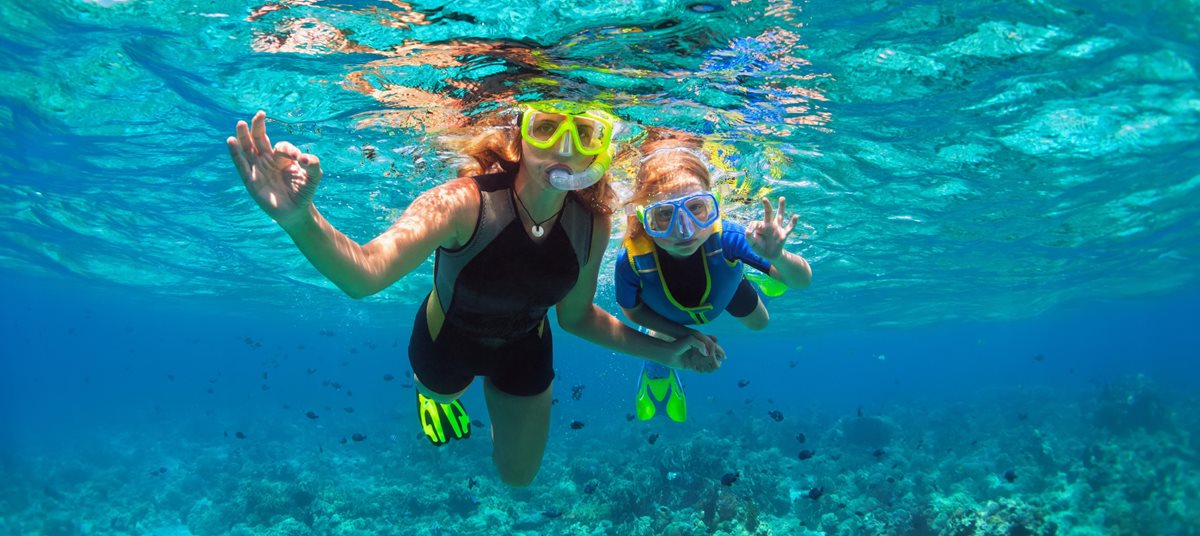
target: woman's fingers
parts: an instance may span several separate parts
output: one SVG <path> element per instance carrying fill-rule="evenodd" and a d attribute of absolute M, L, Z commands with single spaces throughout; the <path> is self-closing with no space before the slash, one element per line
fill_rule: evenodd
<path fill-rule="evenodd" d="M 772 206 L 768 198 L 763 198 L 764 216 L 763 220 L 765 224 L 774 221 L 774 211 Z"/>
<path fill-rule="evenodd" d="M 239 140 L 235 137 L 229 137 L 227 140 L 227 147 L 230 153 L 231 158 L 240 176 L 246 181 L 250 180 L 251 176 L 251 172 L 250 165 L 243 153 Z"/>
<path fill-rule="evenodd" d="M 245 121 L 239 121 L 235 129 L 240 148 L 251 165 L 254 163 L 259 154 L 258 149 L 253 142 L 249 127 Z"/>
<path fill-rule="evenodd" d="M 260 110 L 254 116 L 251 123 L 251 134 L 255 144 L 260 152 L 270 151 L 273 147 L 266 132 L 265 123 L 266 116 L 265 112 Z"/>
<path fill-rule="evenodd" d="M 322 173 L 319 159 L 316 155 L 310 154 L 302 154 L 297 161 L 305 171 L 309 181 L 319 181 Z"/>
<path fill-rule="evenodd" d="M 786 208 L 786 199 L 780 195 L 778 203 L 778 210 L 777 212 L 778 216 L 781 220 L 785 218 Z"/>

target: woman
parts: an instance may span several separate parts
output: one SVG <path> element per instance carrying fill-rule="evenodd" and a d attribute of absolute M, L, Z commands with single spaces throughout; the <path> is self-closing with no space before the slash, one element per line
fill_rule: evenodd
<path fill-rule="evenodd" d="M 645 143 L 630 208 L 624 248 L 617 259 L 615 280 L 617 301 L 628 319 L 673 341 L 699 336 L 689 325 L 707 324 L 726 310 L 753 331 L 765 328 L 769 318 L 766 307 L 744 273 L 743 262 L 791 289 L 807 287 L 811 282 L 811 268 L 803 258 L 782 249 L 799 217 L 784 218 L 785 202 L 781 196 L 777 211 L 763 198 L 764 218 L 745 227 L 721 217 L 719 197 L 711 192 L 710 173 L 696 141 L 665 139 Z M 641 420 L 652 419 L 661 408 L 677 423 L 686 420 L 686 401 L 680 381 L 672 368 L 661 363 L 646 362 L 640 377 L 636 400 L 637 414 Z"/>
<path fill-rule="evenodd" d="M 456 179 L 420 194 L 389 229 L 363 246 L 347 238 L 322 217 L 312 202 L 322 172 L 318 158 L 284 141 L 273 147 L 265 131 L 265 113 L 258 111 L 249 127 L 242 121 L 226 144 L 246 187 L 259 206 L 283 228 L 315 268 L 351 297 L 361 298 L 381 291 L 420 265 L 436 250 L 434 287 L 419 310 L 410 341 L 410 361 L 415 374 L 423 429 L 434 444 L 445 443 L 447 427 L 458 438 L 469 434 L 469 421 L 457 400 L 477 376 L 485 376 L 484 392 L 493 428 L 493 460 L 504 483 L 526 487 L 537 474 L 548 437 L 554 373 L 547 310 L 554 305 L 561 328 L 587 340 L 669 366 L 708 372 L 720 366 L 712 342 L 694 337 L 667 343 L 639 334 L 593 303 L 598 271 L 611 228 L 610 188 L 604 176 L 612 155 L 613 118 L 606 114 L 558 102 L 524 109 L 518 123 L 486 133 L 466 149 L 485 175 Z"/>

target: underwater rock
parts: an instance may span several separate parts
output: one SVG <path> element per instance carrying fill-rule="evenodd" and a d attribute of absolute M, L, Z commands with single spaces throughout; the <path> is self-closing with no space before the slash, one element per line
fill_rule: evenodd
<path fill-rule="evenodd" d="M 841 431 L 846 441 L 852 444 L 869 447 L 879 447 L 888 445 L 895 433 L 894 426 L 882 418 L 871 416 L 845 419 L 841 420 Z"/>
<path fill-rule="evenodd" d="M 1098 427 L 1120 434 L 1128 434 L 1140 428 L 1148 432 L 1169 430 L 1173 428 L 1169 412 L 1160 392 L 1154 382 L 1142 374 L 1125 377 L 1104 387 L 1098 398 L 1098 407 L 1095 418 Z"/>

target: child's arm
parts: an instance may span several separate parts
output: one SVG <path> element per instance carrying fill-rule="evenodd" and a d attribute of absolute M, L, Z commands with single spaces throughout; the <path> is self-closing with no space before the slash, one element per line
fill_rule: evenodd
<path fill-rule="evenodd" d="M 805 288 L 811 284 L 812 272 L 808 262 L 800 256 L 783 250 L 787 238 L 794 229 L 799 217 L 794 215 L 784 221 L 785 199 L 780 197 L 777 212 L 768 199 L 763 198 L 764 214 L 763 220 L 751 222 L 746 228 L 746 239 L 754 253 L 771 263 L 768 275 L 791 288 Z"/>

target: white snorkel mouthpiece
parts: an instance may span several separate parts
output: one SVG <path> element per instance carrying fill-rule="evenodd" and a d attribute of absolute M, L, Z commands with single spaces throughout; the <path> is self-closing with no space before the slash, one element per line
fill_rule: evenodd
<path fill-rule="evenodd" d="M 567 191 L 580 190 L 585 189 L 597 183 L 608 169 L 611 163 L 611 151 L 599 153 L 588 168 L 580 172 L 572 172 L 559 168 L 552 169 L 549 174 L 549 183 L 556 189 Z"/>

